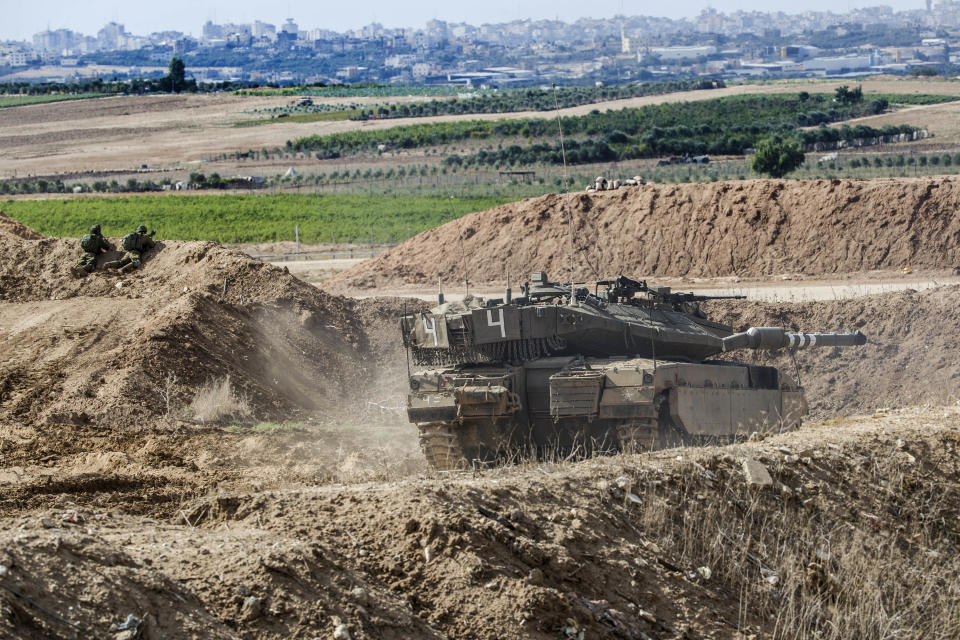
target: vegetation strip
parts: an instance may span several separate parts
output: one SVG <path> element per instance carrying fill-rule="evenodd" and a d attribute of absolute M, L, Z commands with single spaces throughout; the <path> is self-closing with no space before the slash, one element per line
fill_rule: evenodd
<path fill-rule="evenodd" d="M 78 94 L 27 95 L 13 94 L 4 94 L 0 93 L 0 108 L 6 108 L 36 104 L 88 99 L 104 97 L 108 94 L 94 93 Z"/>
<path fill-rule="evenodd" d="M 261 242 L 293 239 L 295 226 L 299 225 L 300 240 L 306 243 L 337 242 L 396 242 L 471 212 L 488 209 L 509 201 L 505 198 L 483 197 L 454 198 L 442 197 L 285 194 L 264 195 L 201 195 L 158 197 L 145 196 L 48 200 L 5 200 L 0 206 L 4 212 L 43 234 L 57 237 L 82 235 L 91 224 L 100 223 L 105 235 L 118 236 L 128 233 L 140 223 L 157 229 L 159 239 L 194 240 L 212 240 L 222 242 Z"/>
<path fill-rule="evenodd" d="M 801 128 L 828 124 L 884 112 L 892 104 L 926 104 L 956 100 L 949 96 L 876 95 L 864 103 L 862 93 L 838 103 L 827 94 L 802 94 L 738 96 L 602 112 L 595 110 L 587 115 L 562 118 L 563 131 L 570 136 L 567 161 L 574 164 L 625 160 L 687 153 L 741 154 L 765 137 L 776 134 L 795 134 Z M 556 164 L 560 162 L 560 149 L 554 140 L 556 124 L 549 120 L 538 119 L 433 123 L 402 126 L 380 131 L 359 131 L 310 136 L 287 142 L 288 151 L 313 152 L 320 158 L 376 152 L 391 148 L 416 149 L 470 140 L 545 139 L 549 141 L 482 151 L 464 158 L 452 154 L 446 161 L 451 164 Z M 913 132 L 915 128 L 907 125 L 877 130 L 862 126 L 835 133 L 804 133 L 806 137 L 847 135 L 853 137 L 888 135 Z"/>
<path fill-rule="evenodd" d="M 562 108 L 640 97 L 688 91 L 721 88 L 725 85 L 717 80 L 686 81 L 632 84 L 591 87 L 558 87 L 553 91 L 541 88 L 509 90 L 447 100 L 402 104 L 379 105 L 363 111 L 350 119 L 382 119 L 431 116 L 453 114 L 507 113 L 525 111 L 551 111 L 558 105 Z"/>

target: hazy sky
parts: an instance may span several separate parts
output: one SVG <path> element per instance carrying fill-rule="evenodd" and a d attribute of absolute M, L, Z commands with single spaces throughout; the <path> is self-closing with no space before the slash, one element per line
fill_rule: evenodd
<path fill-rule="evenodd" d="M 281 0 L 272 3 L 259 0 L 167 0 L 156 2 L 105 0 L 3 0 L 0 39 L 29 39 L 33 34 L 46 28 L 67 28 L 93 36 L 106 22 L 114 20 L 124 24 L 128 32 L 144 35 L 156 31 L 171 29 L 199 35 L 203 24 L 208 18 L 218 22 L 251 22 L 256 19 L 279 25 L 288 17 L 293 18 L 302 29 L 321 28 L 340 30 L 360 27 L 375 20 L 389 27 L 419 27 L 432 18 L 456 22 L 465 21 L 472 24 L 493 23 L 529 18 L 559 18 L 568 22 L 590 14 L 595 17 L 610 16 L 622 13 L 629 15 L 656 15 L 676 18 L 695 15 L 708 5 L 722 11 L 745 10 L 783 10 L 789 12 L 804 10 L 843 10 L 884 4 L 900 10 L 924 7 L 924 0 L 807 0 L 803 3 L 785 0 L 719 0 L 712 2 L 697 0 L 674 0 L 670 3 L 633 0 L 602 0 L 595 2 L 580 0 L 487 0 L 483 2 L 456 2 L 431 0 L 375 0 L 355 3 L 347 2 Z"/>

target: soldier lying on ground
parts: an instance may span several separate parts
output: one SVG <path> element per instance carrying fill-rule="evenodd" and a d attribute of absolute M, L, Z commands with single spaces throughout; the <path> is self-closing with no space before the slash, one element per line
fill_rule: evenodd
<path fill-rule="evenodd" d="M 109 242 L 101 235 L 101 226 L 98 224 L 91 227 L 88 233 L 82 237 L 80 241 L 81 253 L 77 262 L 71 269 L 71 273 L 76 277 L 84 277 L 94 271 L 96 267 L 97 257 L 101 252 L 105 252 L 111 248 Z"/>
<path fill-rule="evenodd" d="M 120 273 L 125 273 L 138 267 L 141 263 L 141 256 L 147 250 L 153 248 L 155 244 L 152 238 L 155 232 L 148 234 L 146 226 L 140 225 L 134 233 L 128 234 L 122 238 L 121 245 L 125 253 L 119 260 L 112 261 L 104 264 L 103 268 L 114 268 L 119 269 Z"/>

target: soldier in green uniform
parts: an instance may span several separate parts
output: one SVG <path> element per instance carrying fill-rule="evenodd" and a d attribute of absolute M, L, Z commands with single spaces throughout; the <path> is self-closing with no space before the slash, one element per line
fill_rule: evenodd
<path fill-rule="evenodd" d="M 108 262 L 103 265 L 104 268 L 117 268 L 121 273 L 125 273 L 138 267 L 141 263 L 141 256 L 145 251 L 154 247 L 155 243 L 152 238 L 155 232 L 147 233 L 147 227 L 141 224 L 134 233 L 128 234 L 122 238 L 121 245 L 125 253 L 119 260 Z"/>
<path fill-rule="evenodd" d="M 98 224 L 91 227 L 88 233 L 83 236 L 80 241 L 81 253 L 77 262 L 71 269 L 72 274 L 76 277 L 84 277 L 93 272 L 96 267 L 97 256 L 111 248 L 109 242 L 101 235 L 101 226 Z"/>

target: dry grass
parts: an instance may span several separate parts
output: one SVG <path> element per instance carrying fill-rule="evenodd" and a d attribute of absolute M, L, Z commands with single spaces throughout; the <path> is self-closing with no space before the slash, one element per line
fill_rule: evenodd
<path fill-rule="evenodd" d="M 246 397 L 234 394 L 230 382 L 230 377 L 226 376 L 217 380 L 208 380 L 196 393 L 190 405 L 194 418 L 204 423 L 214 423 L 219 422 L 226 418 L 247 418 L 251 412 Z"/>
<path fill-rule="evenodd" d="M 858 452 L 839 454 L 829 452 L 826 460 L 794 465 L 775 463 L 768 465 L 777 481 L 773 489 L 759 490 L 746 486 L 736 472 L 730 473 L 704 459 L 704 467 L 690 462 L 665 483 L 662 472 L 642 469 L 633 484 L 644 500 L 635 524 L 683 568 L 709 567 L 712 581 L 738 597 L 740 612 L 737 626 L 747 633 L 746 620 L 768 619 L 773 629 L 771 637 L 785 640 L 869 638 L 880 639 L 943 639 L 960 637 L 960 561 L 956 552 L 960 537 L 957 524 L 958 486 L 927 463 L 905 464 L 903 455 L 873 457 Z"/>

